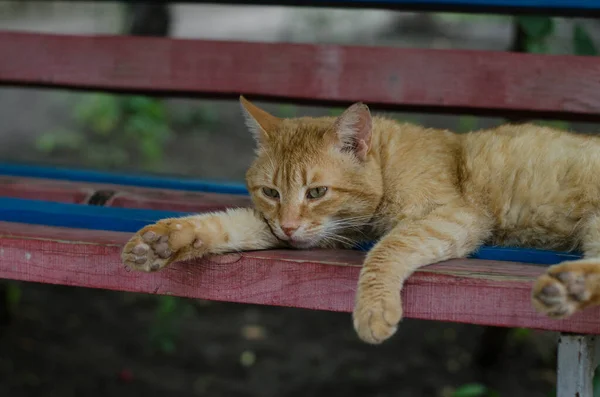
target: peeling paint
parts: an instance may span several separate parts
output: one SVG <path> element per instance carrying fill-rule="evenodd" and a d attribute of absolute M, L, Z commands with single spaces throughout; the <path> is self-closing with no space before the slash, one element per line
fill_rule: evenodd
<path fill-rule="evenodd" d="M 25 254 L 25 258 L 26 260 L 30 260 L 32 256 L 31 253 L 27 252 Z"/>

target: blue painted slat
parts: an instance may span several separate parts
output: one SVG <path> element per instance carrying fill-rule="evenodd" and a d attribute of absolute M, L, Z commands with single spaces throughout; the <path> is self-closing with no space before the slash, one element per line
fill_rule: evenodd
<path fill-rule="evenodd" d="M 413 5 L 429 6 L 433 8 L 437 6 L 476 7 L 498 7 L 521 8 L 530 8 L 545 9 L 549 8 L 562 9 L 577 9 L 600 10 L 600 2 L 596 0 L 311 0 L 303 3 L 319 4 L 320 3 L 337 5 L 340 6 L 357 4 L 379 6 L 392 6 Z M 260 1 L 244 1 L 244 3 L 257 3 Z"/>
<path fill-rule="evenodd" d="M 497 10 L 507 13 L 523 10 L 538 11 L 542 14 L 548 10 L 584 11 L 589 10 L 600 10 L 599 0 L 180 0 L 176 2 L 187 3 L 238 4 L 249 5 L 288 5 L 313 7 L 317 6 L 332 7 L 353 7 L 403 9 L 420 9 L 428 11 L 453 10 L 468 11 L 472 9 L 485 11 L 487 9 Z M 99 1 L 115 1 L 113 0 L 95 0 Z M 581 16 L 589 15 L 580 12 Z"/>
<path fill-rule="evenodd" d="M 488 260 L 492 260 L 516 262 L 528 263 L 544 265 L 550 265 L 559 263 L 563 261 L 580 259 L 582 256 L 578 253 L 571 253 L 525 248 L 511 248 L 503 247 L 483 246 L 476 252 L 469 256 L 470 258 Z M 359 248 L 366 251 L 374 245 L 370 243 L 360 246 Z"/>
<path fill-rule="evenodd" d="M 0 164 L 0 175 L 37 178 L 42 178 L 71 181 L 136 186 L 141 187 L 208 192 L 225 194 L 248 195 L 246 187 L 242 184 L 238 183 L 222 183 L 198 180 L 173 178 L 143 175 L 130 175 L 96 171 L 36 166 L 5 164 Z"/>
<path fill-rule="evenodd" d="M 33 200 L 6 198 L 0 198 L 0 221 L 18 222 L 22 223 L 99 230 L 106 230 L 124 232 L 134 232 L 147 225 L 153 223 L 162 218 L 183 216 L 187 213 L 171 211 L 160 211 L 156 210 L 117 208 L 59 203 Z M 492 247 L 482 247 L 472 258 L 530 263 L 547 265 L 558 263 L 564 260 L 575 259 L 580 255 L 539 250 Z M 367 250 L 373 245 L 369 244 L 357 248 Z"/>
<path fill-rule="evenodd" d="M 218 0 L 217 3 L 230 4 L 257 5 L 284 5 L 314 7 L 363 8 L 406 10 L 421 10 L 427 12 L 445 11 L 454 12 L 488 13 L 513 14 L 527 13 L 531 14 L 593 17 L 600 14 L 600 0 L 305 0 Z M 214 3 L 216 0 L 181 0 L 186 2 L 199 3 Z"/>
<path fill-rule="evenodd" d="M 53 226 L 98 230 L 104 230 L 126 232 L 134 232 L 147 225 L 164 218 L 182 216 L 187 214 L 181 212 L 156 210 L 117 208 L 59 203 L 46 201 L 8 198 L 1 197 L 0 202 L 0 221 L 17 222 L 22 223 Z"/>

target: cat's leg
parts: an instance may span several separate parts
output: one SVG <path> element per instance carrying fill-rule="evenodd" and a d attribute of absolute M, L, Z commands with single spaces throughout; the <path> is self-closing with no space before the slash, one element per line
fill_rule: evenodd
<path fill-rule="evenodd" d="M 216 213 L 202 214 L 178 218 L 165 219 L 145 227 L 136 233 L 125 246 L 121 255 L 123 263 L 132 269 L 149 272 L 158 270 L 173 262 L 186 260 L 203 256 L 209 254 L 217 254 L 238 251 L 274 248 L 280 244 L 266 223 L 256 211 L 248 208 L 239 208 Z"/>
<path fill-rule="evenodd" d="M 549 267 L 546 273 L 539 277 L 535 282 L 532 293 L 532 302 L 535 308 L 540 312 L 555 318 L 567 317 L 577 311 L 589 306 L 600 305 L 600 215 L 596 214 L 590 217 L 580 228 L 579 239 L 584 252 L 584 259 L 565 262 Z"/>
<path fill-rule="evenodd" d="M 380 343 L 393 335 L 402 316 L 400 290 L 405 280 L 419 267 L 449 259 L 466 256 L 480 246 L 483 241 L 490 235 L 492 227 L 491 219 L 475 209 L 461 203 L 441 207 L 433 211 L 423 219 L 399 224 L 379 241 L 367 255 L 360 275 L 353 318 L 356 331 L 363 341 L 374 344 Z"/>

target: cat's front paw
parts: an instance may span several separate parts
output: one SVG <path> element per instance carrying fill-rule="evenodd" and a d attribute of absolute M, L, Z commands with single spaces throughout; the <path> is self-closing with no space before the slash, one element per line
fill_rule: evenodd
<path fill-rule="evenodd" d="M 144 227 L 133 236 L 125 246 L 122 252 L 121 256 L 123 263 L 132 269 L 140 271 L 151 272 L 156 271 L 164 267 L 178 258 L 178 254 L 187 247 L 200 247 L 203 242 L 198 239 L 194 226 L 191 222 L 181 219 L 167 219 L 159 221 L 155 224 Z"/>
<path fill-rule="evenodd" d="M 538 278 L 534 285 L 532 295 L 532 302 L 535 308 L 540 312 L 550 317 L 557 318 L 562 318 L 567 317 L 579 310 L 593 303 L 593 301 L 600 299 L 597 295 L 596 286 L 600 284 L 600 264 L 574 261 L 561 264 L 550 267 L 547 272 Z"/>
<path fill-rule="evenodd" d="M 353 319 L 354 327 L 359 337 L 365 342 L 372 344 L 377 344 L 381 343 L 392 336 L 396 332 L 398 324 L 402 317 L 402 307 L 399 291 L 382 291 L 377 288 L 371 288 L 377 292 L 372 292 L 368 290 L 362 291 L 359 287 L 359 292 L 357 296 L 356 305 L 353 314 Z"/>

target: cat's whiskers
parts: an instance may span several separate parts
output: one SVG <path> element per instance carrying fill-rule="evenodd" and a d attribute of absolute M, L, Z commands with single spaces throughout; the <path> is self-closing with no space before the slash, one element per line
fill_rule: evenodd
<path fill-rule="evenodd" d="M 352 239 L 348 237 L 335 234 L 326 234 L 322 236 L 322 241 L 326 242 L 331 241 L 337 242 L 342 244 L 344 246 L 350 247 L 354 246 L 358 243 Z"/>
<path fill-rule="evenodd" d="M 363 228 L 370 226 L 370 222 L 371 216 L 359 216 L 351 218 L 346 218 L 329 222 L 322 226 L 329 230 L 338 232 L 340 231 L 349 230 L 360 233 L 366 238 L 368 237 L 365 232 Z"/>

